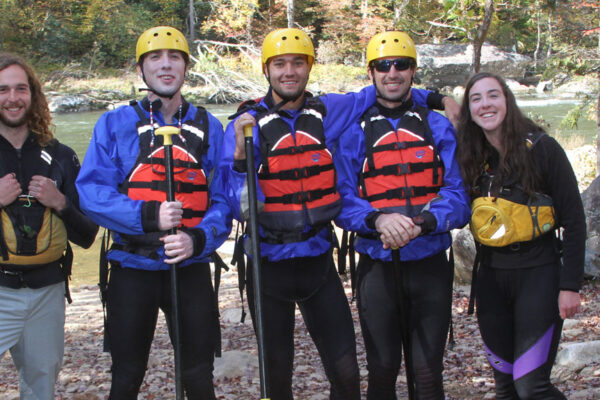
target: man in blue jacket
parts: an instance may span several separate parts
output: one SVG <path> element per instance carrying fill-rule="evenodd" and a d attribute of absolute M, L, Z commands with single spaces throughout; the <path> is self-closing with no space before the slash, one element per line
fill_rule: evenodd
<path fill-rule="evenodd" d="M 402 359 L 401 318 L 399 292 L 405 294 L 404 302 L 408 304 L 408 345 L 410 352 L 418 399 L 444 399 L 442 380 L 442 358 L 450 320 L 453 271 L 445 254 L 451 243 L 450 230 L 465 225 L 469 217 L 469 205 L 455 158 L 456 143 L 454 129 L 445 117 L 415 104 L 412 86 L 417 64 L 416 50 L 412 39 L 403 32 L 385 32 L 372 38 L 367 48 L 368 72 L 377 90 L 377 101 L 346 134 L 341 136 L 335 158 L 343 207 L 335 222 L 345 229 L 358 232 L 355 248 L 361 255 L 357 270 L 357 287 L 360 321 L 366 348 L 369 375 L 368 400 L 396 399 L 396 381 Z M 398 283 L 392 259 L 392 249 L 398 249 L 403 279 Z M 403 282 L 402 291 L 396 286 Z"/>
<path fill-rule="evenodd" d="M 247 218 L 246 166 L 243 129 L 245 125 L 253 125 L 255 169 L 258 185 L 257 194 L 261 209 L 259 213 L 261 266 L 263 283 L 263 308 L 267 362 L 270 381 L 270 395 L 273 400 L 292 400 L 292 373 L 293 369 L 295 308 L 297 304 L 321 357 L 331 388 L 330 399 L 354 400 L 360 398 L 359 371 L 356 358 L 355 336 L 351 314 L 343 288 L 335 270 L 332 254 L 334 239 L 331 222 L 341 209 L 342 200 L 336 186 L 336 175 L 331 150 L 350 127 L 376 100 L 374 87 L 370 86 L 357 93 L 344 95 L 328 94 L 315 98 L 305 90 L 315 55 L 311 39 L 300 29 L 279 29 L 268 34 L 264 40 L 262 50 L 263 71 L 270 85 L 267 95 L 258 101 L 246 103 L 235 120 L 228 125 L 225 133 L 222 168 L 228 186 L 227 193 L 235 218 L 241 221 Z M 248 281 L 248 296 L 251 312 L 254 311 L 254 287 Z M 419 92 L 421 102 L 426 103 L 428 92 Z"/>
<path fill-rule="evenodd" d="M 214 354 L 219 338 L 218 315 L 208 258 L 227 238 L 231 227 L 230 211 L 223 196 L 223 182 L 215 167 L 220 154 L 223 132 L 220 122 L 203 109 L 189 104 L 180 93 L 189 65 L 189 50 L 185 37 L 177 29 L 162 26 L 149 29 L 137 41 L 136 56 L 138 72 L 148 87 L 148 95 L 142 100 L 103 114 L 97 122 L 77 183 L 83 210 L 99 224 L 113 231 L 115 244 L 108 253 L 111 268 L 107 304 L 107 332 L 113 364 L 110 399 L 136 399 L 145 371 L 158 313 L 161 308 L 169 321 L 172 313 L 171 302 L 169 265 L 178 263 L 182 353 L 182 378 L 187 397 L 191 399 L 215 399 L 212 378 Z M 154 134 L 156 128 L 165 125 L 179 127 L 182 133 L 173 137 L 174 172 L 176 201 L 167 202 L 162 137 Z M 168 235 L 167 230 L 177 228 L 176 234 Z"/>

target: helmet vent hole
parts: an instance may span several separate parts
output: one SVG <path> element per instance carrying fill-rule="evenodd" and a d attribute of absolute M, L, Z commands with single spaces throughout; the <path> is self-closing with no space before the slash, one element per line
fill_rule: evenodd
<path fill-rule="evenodd" d="M 284 36 L 283 35 L 282 40 L 287 40 L 287 38 L 288 37 Z"/>
<path fill-rule="evenodd" d="M 397 38 L 393 40 L 396 42 L 397 44 L 399 41 Z"/>
<path fill-rule="evenodd" d="M 166 32 L 167 36 L 171 36 L 171 32 L 167 32 L 167 34 Z"/>
<path fill-rule="evenodd" d="M 297 40 L 299 40 L 301 39 L 297 36 L 295 36 L 296 41 Z"/>
<path fill-rule="evenodd" d="M 154 35 L 154 37 L 158 37 L 158 33 L 154 33 L 153 37 Z"/>
<path fill-rule="evenodd" d="M 388 41 L 384 40 L 381 40 L 383 41 L 380 43 L 384 44 Z"/>

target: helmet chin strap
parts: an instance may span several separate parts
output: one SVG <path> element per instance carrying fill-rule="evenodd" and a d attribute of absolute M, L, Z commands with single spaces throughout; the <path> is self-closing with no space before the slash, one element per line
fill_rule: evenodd
<path fill-rule="evenodd" d="M 265 76 L 269 84 L 269 88 L 268 90 L 273 92 L 277 94 L 282 100 L 281 102 L 274 106 L 272 110 L 269 110 L 275 112 L 276 112 L 289 102 L 293 102 L 292 103 L 296 101 L 304 95 L 304 90 L 301 91 L 298 95 L 294 96 L 290 96 L 284 95 L 280 93 L 273 87 L 271 83 L 270 76 L 266 74 L 265 75 Z"/>
<path fill-rule="evenodd" d="M 152 88 L 150 86 L 147 82 L 145 76 L 143 69 L 140 66 L 140 68 L 142 75 L 142 79 L 145 84 L 146 84 L 147 88 L 139 88 L 138 90 L 139 92 L 148 91 L 153 93 L 159 97 L 164 98 L 168 98 L 166 99 L 172 100 L 175 94 L 175 93 L 169 95 L 169 94 L 159 92 Z"/>

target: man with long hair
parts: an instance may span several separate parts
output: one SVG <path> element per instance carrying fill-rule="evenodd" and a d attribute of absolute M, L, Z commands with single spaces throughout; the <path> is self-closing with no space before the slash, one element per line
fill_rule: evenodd
<path fill-rule="evenodd" d="M 0 357 L 9 349 L 19 373 L 20 399 L 54 399 L 54 387 L 62 362 L 64 347 L 65 296 L 70 300 L 66 283 L 70 273 L 72 254 L 68 241 L 87 248 L 93 244 L 98 227 L 79 210 L 75 179 L 79 170 L 79 162 L 73 150 L 54 139 L 51 127 L 51 118 L 46 99 L 33 70 L 23 59 L 10 54 L 0 54 L 0 287 Z"/>

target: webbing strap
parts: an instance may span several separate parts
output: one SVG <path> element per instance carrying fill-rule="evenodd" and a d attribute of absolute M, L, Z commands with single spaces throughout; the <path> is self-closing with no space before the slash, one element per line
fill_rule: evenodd
<path fill-rule="evenodd" d="M 385 192 L 368 196 L 367 199 L 370 202 L 386 199 L 407 199 L 411 198 L 424 196 L 431 193 L 436 193 L 439 191 L 439 187 L 420 187 L 412 186 L 410 187 L 402 187 L 394 189 L 391 189 Z"/>
<path fill-rule="evenodd" d="M 427 163 L 401 163 L 390 165 L 385 166 L 377 169 L 364 172 L 363 173 L 364 178 L 369 178 L 381 175 L 406 175 L 408 174 L 422 172 L 428 169 L 434 168 L 435 164 L 434 162 L 429 162 Z"/>
<path fill-rule="evenodd" d="M 265 203 L 272 203 L 295 204 L 302 204 L 308 202 L 317 200 L 322 198 L 329 194 L 336 193 L 336 189 L 334 186 L 333 188 L 323 189 L 319 189 L 311 191 L 292 193 L 281 196 L 275 197 L 265 197 Z"/>
<path fill-rule="evenodd" d="M 166 192 L 167 188 L 167 181 L 156 181 L 154 180 L 149 182 L 129 181 L 127 184 L 128 188 L 149 189 L 156 191 Z M 187 182 L 174 181 L 173 184 L 175 188 L 175 193 L 186 193 L 203 192 L 208 190 L 208 186 L 204 184 L 203 185 L 199 185 Z"/>
<path fill-rule="evenodd" d="M 258 174 L 258 178 L 262 180 L 270 179 L 291 180 L 297 180 L 307 178 L 318 175 L 323 172 L 335 169 L 333 164 L 329 164 L 327 165 L 317 165 L 298 168 L 291 169 L 277 172 L 271 172 L 266 174 L 260 173 Z"/>

